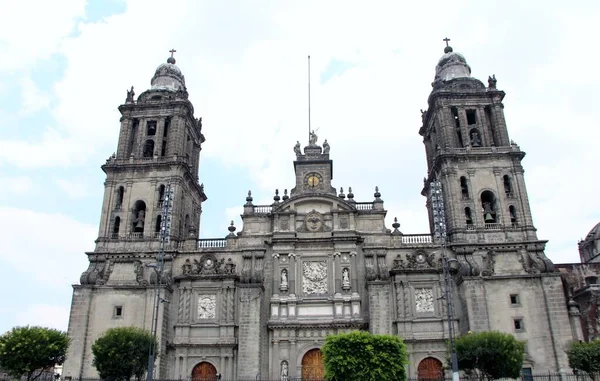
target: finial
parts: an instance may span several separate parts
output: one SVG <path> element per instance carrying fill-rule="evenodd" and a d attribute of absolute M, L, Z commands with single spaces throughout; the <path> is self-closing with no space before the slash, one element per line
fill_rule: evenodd
<path fill-rule="evenodd" d="M 282 198 L 284 202 L 285 201 L 288 199 L 289 199 L 288 192 L 288 190 L 286 189 L 284 189 L 284 194 Z"/>
<path fill-rule="evenodd" d="M 248 196 L 246 198 L 246 205 L 252 205 L 253 198 L 252 197 L 250 189 L 248 192 Z"/>
<path fill-rule="evenodd" d="M 349 201 L 353 201 L 354 195 L 352 192 L 352 188 L 350 187 L 349 186 L 348 191 L 347 197 Z"/>
<path fill-rule="evenodd" d="M 276 189 L 275 192 L 274 200 L 277 204 L 280 200 L 280 198 L 278 189 Z"/>
<path fill-rule="evenodd" d="M 379 189 L 377 185 L 375 188 L 375 190 L 374 197 L 378 200 L 381 196 L 381 192 L 380 194 Z"/>
<path fill-rule="evenodd" d="M 340 187 L 340 192 L 338 197 L 344 199 L 345 197 L 345 195 L 342 187 Z"/>
<path fill-rule="evenodd" d="M 449 43 L 450 39 L 446 37 L 442 40 L 446 42 L 446 47 L 444 49 L 444 53 L 449 53 L 453 51 L 452 47 L 449 46 Z"/>
<path fill-rule="evenodd" d="M 229 227 L 228 226 L 228 231 L 230 232 L 228 236 L 235 236 L 234 231 L 235 233 L 236 227 L 234 225 L 234 221 L 232 220 Z"/>
<path fill-rule="evenodd" d="M 175 49 L 171 49 L 169 52 L 171 53 L 171 56 L 167 59 L 167 63 L 171 64 L 175 64 L 176 62 L 175 57 L 174 59 L 174 54 L 176 51 Z"/>

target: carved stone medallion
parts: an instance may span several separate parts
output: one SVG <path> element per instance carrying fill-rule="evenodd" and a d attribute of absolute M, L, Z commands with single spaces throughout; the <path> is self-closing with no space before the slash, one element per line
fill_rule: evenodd
<path fill-rule="evenodd" d="M 328 290 L 327 283 L 327 263 L 324 261 L 312 261 L 310 262 L 303 262 L 303 281 L 302 285 L 303 289 L 303 293 L 308 295 L 313 294 L 327 294 Z"/>
<path fill-rule="evenodd" d="M 200 295 L 198 299 L 198 319 L 214 319 L 216 315 L 216 295 L 212 294 L 210 295 Z"/>
<path fill-rule="evenodd" d="M 314 232 L 321 231 L 323 226 L 323 219 L 321 214 L 315 210 L 313 210 L 307 214 L 305 218 L 305 225 L 307 230 L 311 232 Z"/>
<path fill-rule="evenodd" d="M 415 290 L 415 307 L 417 313 L 427 313 L 434 312 L 434 305 L 433 290 L 430 288 L 420 288 Z"/>

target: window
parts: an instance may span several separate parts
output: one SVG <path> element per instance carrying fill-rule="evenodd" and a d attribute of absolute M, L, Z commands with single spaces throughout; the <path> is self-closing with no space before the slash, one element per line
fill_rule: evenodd
<path fill-rule="evenodd" d="M 518 226 L 517 215 L 515 207 L 512 205 L 510 205 L 509 208 L 509 213 L 511 221 L 511 224 L 513 227 Z"/>
<path fill-rule="evenodd" d="M 451 110 L 453 118 L 455 122 L 455 127 L 458 128 L 460 127 L 460 122 L 458 114 L 458 111 L 456 107 L 452 107 Z"/>
<path fill-rule="evenodd" d="M 162 216 L 160 215 L 158 215 L 156 220 L 155 231 L 156 233 L 160 233 L 162 220 Z"/>
<path fill-rule="evenodd" d="M 465 211 L 465 219 L 466 223 L 468 226 L 473 225 L 472 215 L 471 210 L 469 207 L 466 207 L 464 211 Z"/>
<path fill-rule="evenodd" d="M 460 185 L 462 197 L 463 200 L 465 200 L 469 199 L 469 192 L 468 188 L 467 179 L 463 176 L 461 176 L 460 179 Z"/>
<path fill-rule="evenodd" d="M 116 201 L 115 209 L 121 209 L 122 207 L 123 202 L 124 198 L 124 187 L 122 186 L 120 186 L 117 191 L 117 203 Z"/>
<path fill-rule="evenodd" d="M 113 232 L 111 238 L 116 239 L 118 238 L 120 227 L 120 217 L 116 216 L 114 221 L 113 228 Z"/>
<path fill-rule="evenodd" d="M 510 297 L 510 302 L 511 306 L 518 306 L 520 305 L 519 296 L 518 294 L 511 294 Z"/>
<path fill-rule="evenodd" d="M 522 380 L 525 381 L 533 381 L 532 368 L 528 367 L 524 367 L 526 368 L 522 368 Z"/>
<path fill-rule="evenodd" d="M 476 110 L 466 110 L 467 121 L 468 125 L 475 125 L 476 123 Z"/>
<path fill-rule="evenodd" d="M 145 202 L 139 200 L 135 202 L 132 220 L 133 218 L 132 225 L 133 231 L 137 233 L 144 233 L 145 220 L 146 206 Z"/>
<path fill-rule="evenodd" d="M 166 118 L 164 124 L 163 137 L 167 137 L 168 135 L 170 124 L 171 118 Z"/>
<path fill-rule="evenodd" d="M 162 184 L 159 186 L 158 195 L 159 203 L 162 203 L 164 201 L 165 191 L 165 186 L 166 185 Z M 161 206 L 160 204 L 158 205 Z"/>
<path fill-rule="evenodd" d="M 153 157 L 154 153 L 154 141 L 149 139 L 145 142 L 143 150 L 143 157 Z"/>
<path fill-rule="evenodd" d="M 516 332 L 520 332 L 524 331 L 524 326 L 523 319 L 519 318 L 515 318 L 513 321 L 514 325 L 514 328 Z"/>
<path fill-rule="evenodd" d="M 114 307 L 113 318 L 122 318 L 123 314 L 123 307 L 121 306 L 116 306 Z"/>
<path fill-rule="evenodd" d="M 503 177 L 503 181 L 504 189 L 505 193 L 508 198 L 512 198 L 513 196 L 512 188 L 511 179 L 508 175 L 504 175 Z"/>
<path fill-rule="evenodd" d="M 482 207 L 484 220 L 486 224 L 493 223 L 497 223 L 497 215 L 495 209 L 495 195 L 490 191 L 484 191 L 481 195 L 481 205 Z"/>
<path fill-rule="evenodd" d="M 167 141 L 165 140 L 163 140 L 161 150 L 161 157 L 164 157 L 166 155 Z"/>
<path fill-rule="evenodd" d="M 148 121 L 147 124 L 147 135 L 149 136 L 153 136 L 156 134 L 156 130 L 157 122 L 155 121 Z"/>

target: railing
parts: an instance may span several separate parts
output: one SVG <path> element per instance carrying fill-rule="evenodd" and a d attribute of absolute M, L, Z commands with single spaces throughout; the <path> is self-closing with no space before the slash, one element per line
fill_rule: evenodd
<path fill-rule="evenodd" d="M 402 236 L 402 243 L 405 244 L 429 244 L 433 243 L 431 234 L 408 234 Z"/>
<path fill-rule="evenodd" d="M 480 147 L 458 148 L 443 148 L 441 151 L 442 154 L 455 154 L 478 153 L 507 153 L 515 151 L 519 151 L 517 147 L 509 146 L 511 147 Z"/>
<path fill-rule="evenodd" d="M 163 201 L 158 201 L 157 204 L 157 208 L 162 208 L 163 206 Z"/>
<path fill-rule="evenodd" d="M 466 227 L 467 230 L 474 230 L 472 231 L 476 230 L 476 229 L 475 225 L 471 223 L 472 224 L 467 224 Z"/>
<path fill-rule="evenodd" d="M 271 213 L 272 209 L 272 206 L 270 205 L 255 205 L 257 206 L 253 206 L 253 213 L 256 214 L 267 214 Z"/>
<path fill-rule="evenodd" d="M 498 223 L 485 223 L 484 229 L 487 230 L 500 230 L 503 228 L 502 224 Z"/>
<path fill-rule="evenodd" d="M 225 248 L 227 245 L 227 241 L 224 237 L 220 239 L 199 239 L 198 242 L 198 248 Z"/>
<path fill-rule="evenodd" d="M 506 197 L 509 198 L 515 198 L 515 197 L 513 193 L 514 192 L 505 192 Z"/>
<path fill-rule="evenodd" d="M 372 202 L 358 202 L 354 204 L 356 209 L 359 210 L 373 210 L 374 208 L 374 203 Z"/>
<path fill-rule="evenodd" d="M 143 232 L 132 232 L 130 233 L 129 234 L 129 238 L 136 239 L 142 239 L 143 237 Z"/>

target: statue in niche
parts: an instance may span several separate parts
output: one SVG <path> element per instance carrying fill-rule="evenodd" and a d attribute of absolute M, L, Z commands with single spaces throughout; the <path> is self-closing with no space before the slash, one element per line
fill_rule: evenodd
<path fill-rule="evenodd" d="M 342 285 L 343 287 L 347 287 L 350 286 L 349 271 L 349 269 L 348 268 L 344 268 L 342 271 Z"/>
<path fill-rule="evenodd" d="M 187 275 L 192 273 L 192 265 L 189 259 L 190 258 L 186 259 L 182 267 L 182 271 L 184 275 Z"/>
<path fill-rule="evenodd" d="M 288 288 L 288 273 L 287 269 L 283 269 L 281 272 L 281 279 L 280 290 L 282 291 L 286 291 Z"/>
<path fill-rule="evenodd" d="M 313 146 L 316 145 L 318 138 L 318 137 L 314 130 L 313 129 L 310 133 L 309 138 L 309 145 Z"/>
<path fill-rule="evenodd" d="M 282 381 L 286 381 L 288 380 L 288 376 L 289 370 L 288 362 L 284 360 L 281 364 L 281 379 Z"/>
<path fill-rule="evenodd" d="M 327 139 L 325 139 L 323 143 L 323 154 L 328 154 L 330 150 L 330 146 L 328 142 L 327 143 Z"/>
<path fill-rule="evenodd" d="M 297 156 L 301 155 L 301 153 L 300 144 L 298 140 L 296 144 L 294 147 L 294 151 Z"/>
<path fill-rule="evenodd" d="M 481 139 L 478 131 L 474 130 L 471 133 L 471 145 L 474 147 L 480 147 L 481 145 Z"/>
<path fill-rule="evenodd" d="M 127 90 L 126 104 L 127 103 L 133 103 L 134 101 L 135 91 L 134 93 L 134 88 L 132 85 L 131 90 Z"/>
<path fill-rule="evenodd" d="M 138 232 L 143 232 L 144 228 L 145 216 L 145 210 L 143 209 L 138 211 L 135 222 L 135 231 Z"/>

